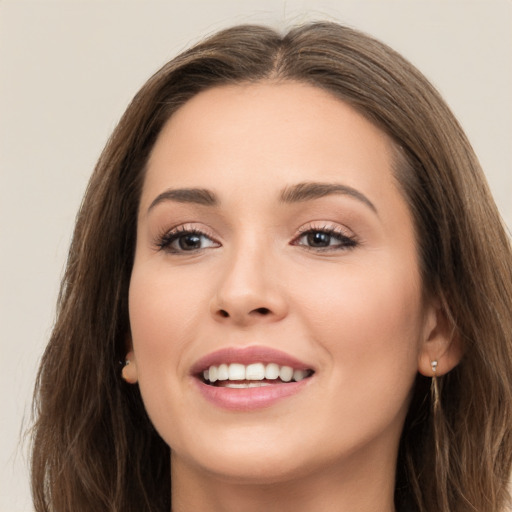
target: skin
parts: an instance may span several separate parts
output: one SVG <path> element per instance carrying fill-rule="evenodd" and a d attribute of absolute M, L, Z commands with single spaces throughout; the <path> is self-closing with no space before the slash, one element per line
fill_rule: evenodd
<path fill-rule="evenodd" d="M 131 336 L 125 379 L 139 385 L 147 411 L 158 432 L 171 447 L 173 511 L 206 511 L 392 511 L 397 448 L 417 370 L 430 376 L 430 360 L 439 359 L 437 374 L 446 373 L 457 361 L 456 351 L 451 350 L 445 321 L 434 301 L 423 300 L 412 218 L 393 173 L 393 144 L 386 135 L 346 104 L 319 89 L 304 84 L 263 82 L 249 85 L 226 86 L 202 92 L 183 106 L 164 126 L 149 160 L 140 203 L 136 251 L 129 296 Z M 189 370 L 198 359 L 220 348 L 268 345 L 308 363 L 316 372 L 300 392 L 264 408 L 248 411 L 227 411 L 203 399 Z M 283 202 L 279 197 L 296 184 L 314 182 L 349 186 L 365 197 L 339 193 L 297 202 Z M 156 198 L 169 189 L 206 188 L 219 199 L 216 206 L 164 199 L 150 207 Z M 201 231 L 198 249 L 176 252 L 180 239 L 162 249 L 161 237 L 175 229 Z M 330 236 L 328 248 L 312 247 L 304 231 L 323 233 L 327 228 L 353 241 Z"/>

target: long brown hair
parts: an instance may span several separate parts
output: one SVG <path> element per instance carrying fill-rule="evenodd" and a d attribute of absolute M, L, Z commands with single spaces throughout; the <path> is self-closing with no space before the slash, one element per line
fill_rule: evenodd
<path fill-rule="evenodd" d="M 241 26 L 222 31 L 175 58 L 158 71 L 134 98 L 108 142 L 91 179 L 77 221 L 59 299 L 57 320 L 39 370 L 34 405 L 35 422 L 33 435 L 32 486 L 37 512 L 170 511 L 170 452 L 147 418 L 137 387 L 125 384 L 120 378 L 120 362 L 124 358 L 129 329 L 127 298 L 135 245 L 137 212 L 146 161 L 163 125 L 178 108 L 200 91 L 216 86 L 265 80 L 290 80 L 315 85 L 345 101 L 391 136 L 396 144 L 396 174 L 414 218 L 424 291 L 439 298 L 464 348 L 464 358 L 454 370 L 439 380 L 440 406 L 432 413 L 429 379 L 418 376 L 398 455 L 395 501 L 398 510 L 429 512 L 501 512 L 508 505 L 507 485 L 512 459 L 512 255 L 509 241 L 473 151 L 458 123 L 431 84 L 409 63 L 385 45 L 357 31 L 331 23 L 315 23 L 293 29 L 284 36 L 262 26 Z"/>

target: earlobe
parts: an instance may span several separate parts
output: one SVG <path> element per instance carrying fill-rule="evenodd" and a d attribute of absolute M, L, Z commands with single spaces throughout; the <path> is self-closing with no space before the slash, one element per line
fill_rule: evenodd
<path fill-rule="evenodd" d="M 134 352 L 130 351 L 126 356 L 124 363 L 121 374 L 123 379 L 128 383 L 134 384 L 138 382 L 138 378 L 137 367 L 134 356 Z"/>
<path fill-rule="evenodd" d="M 419 354 L 418 363 L 418 371 L 423 375 L 428 377 L 439 376 L 446 374 L 459 364 L 463 354 L 462 344 L 459 336 L 451 321 L 448 318 L 444 309 L 437 305 L 433 305 L 429 310 L 426 318 L 422 344 Z"/>

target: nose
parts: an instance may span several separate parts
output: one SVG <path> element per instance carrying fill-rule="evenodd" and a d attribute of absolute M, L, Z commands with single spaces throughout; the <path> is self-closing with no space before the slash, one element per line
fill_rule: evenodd
<path fill-rule="evenodd" d="M 248 326 L 255 323 L 266 322 L 275 322 L 284 318 L 288 310 L 288 304 L 285 294 L 283 284 L 279 279 L 280 272 L 277 260 L 270 251 L 262 250 L 258 248 L 246 248 L 245 250 L 233 251 L 233 254 L 224 261 L 224 268 L 220 270 L 216 291 L 211 304 L 211 311 L 216 321 L 242 326 Z"/>

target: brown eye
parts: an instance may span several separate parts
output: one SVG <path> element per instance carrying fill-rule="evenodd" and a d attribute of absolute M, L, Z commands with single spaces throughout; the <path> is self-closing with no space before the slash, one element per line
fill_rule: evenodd
<path fill-rule="evenodd" d="M 332 238 L 331 234 L 323 232 L 313 232 L 306 234 L 307 244 L 312 247 L 328 247 L 331 243 L 331 238 Z"/>
<path fill-rule="evenodd" d="M 208 236 L 201 232 L 193 230 L 184 230 L 180 229 L 164 234 L 159 241 L 158 239 L 157 245 L 160 249 L 170 253 L 177 254 L 198 251 L 209 248 L 220 247 L 219 243 L 213 240 Z"/>
<path fill-rule="evenodd" d="M 293 244 L 303 246 L 310 249 L 327 250 L 340 250 L 354 247 L 358 244 L 355 239 L 347 236 L 335 230 L 327 229 L 311 229 L 302 233 Z"/>
<path fill-rule="evenodd" d="M 176 241 L 180 249 L 185 251 L 196 250 L 201 248 L 201 235 L 195 234 L 187 234 L 179 236 Z"/>

